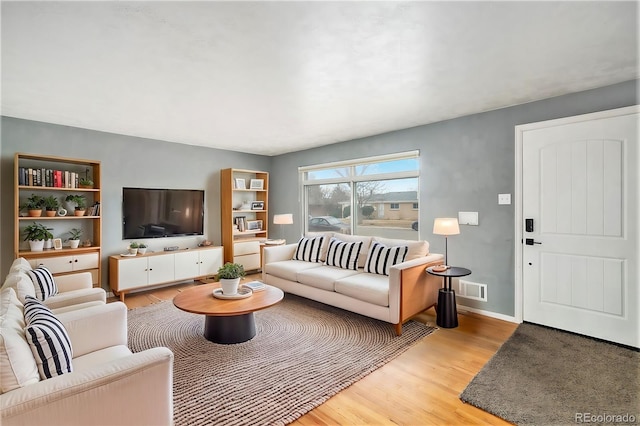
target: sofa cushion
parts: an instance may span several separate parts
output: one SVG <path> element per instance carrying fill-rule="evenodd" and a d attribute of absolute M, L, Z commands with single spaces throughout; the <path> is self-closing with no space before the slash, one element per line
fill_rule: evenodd
<path fill-rule="evenodd" d="M 333 237 L 342 241 L 349 242 L 362 242 L 362 246 L 358 260 L 358 267 L 363 268 L 365 264 L 370 245 L 372 241 L 372 237 L 368 236 L 348 235 L 339 233 L 335 233 Z"/>
<path fill-rule="evenodd" d="M 360 273 L 336 281 L 334 284 L 335 288 L 335 292 L 366 302 L 385 307 L 389 305 L 389 279 L 387 276 L 367 273 Z"/>
<path fill-rule="evenodd" d="M 320 267 L 322 264 L 295 260 L 285 260 L 287 261 L 272 262 L 264 265 L 264 273 L 271 275 L 294 282 L 297 282 L 297 275 L 300 271 Z"/>
<path fill-rule="evenodd" d="M 299 241 L 293 256 L 293 260 L 297 260 L 317 263 L 321 261 L 321 252 L 324 240 L 323 236 L 311 238 L 302 237 Z"/>
<path fill-rule="evenodd" d="M 58 376 L 73 371 L 72 362 L 73 353 L 69 336 L 63 325 L 52 313 L 48 308 L 35 298 L 27 296 L 24 308 L 26 326 L 25 334 L 42 379 Z"/>
<path fill-rule="evenodd" d="M 74 290 L 56 294 L 56 295 L 45 300 L 43 303 L 51 309 L 57 309 L 68 306 L 84 304 L 85 303 L 96 301 L 103 303 L 106 299 L 106 292 L 101 288 L 87 288 L 83 289 Z"/>
<path fill-rule="evenodd" d="M 33 283 L 34 289 L 35 287 L 36 298 L 42 301 L 58 293 L 58 290 L 51 272 L 45 267 L 39 267 L 27 272 Z"/>
<path fill-rule="evenodd" d="M 13 288 L 8 287 L 0 291 L 0 394 L 25 386 L 37 383 L 40 379 L 36 363 L 24 333 L 25 324 L 22 305 L 18 299 Z"/>
<path fill-rule="evenodd" d="M 322 266 L 306 270 L 299 272 L 297 276 L 297 281 L 302 284 L 318 288 L 329 291 L 334 291 L 334 282 L 338 280 L 361 272 L 353 270 L 330 266 Z"/>
<path fill-rule="evenodd" d="M 99 365 L 112 361 L 130 356 L 132 353 L 127 346 L 121 345 L 115 345 L 117 346 L 112 346 L 83 355 L 73 359 L 73 368 L 75 372 L 87 371 L 92 369 Z"/>
<path fill-rule="evenodd" d="M 405 260 L 412 260 L 426 256 L 429 254 L 429 243 L 426 241 L 402 240 L 403 239 L 392 239 L 377 237 L 373 237 L 373 242 L 377 242 L 389 247 L 400 246 L 407 246 L 409 249 Z"/>
<path fill-rule="evenodd" d="M 19 301 L 24 304 L 25 298 L 28 295 L 35 297 L 36 296 L 35 289 L 33 283 L 31 279 L 26 272 L 13 272 L 8 274 L 3 285 L 3 289 L 9 287 L 13 288 Z"/>
<path fill-rule="evenodd" d="M 19 257 L 13 261 L 9 272 L 26 272 L 31 270 L 32 268 L 30 263 L 25 259 L 21 257 Z"/>
<path fill-rule="evenodd" d="M 325 264 L 328 266 L 334 266 L 346 269 L 357 270 L 358 266 L 358 258 L 362 249 L 363 243 L 362 241 L 356 242 L 345 242 L 340 240 L 333 236 L 330 241 Z"/>
<path fill-rule="evenodd" d="M 374 241 L 369 251 L 366 263 L 363 272 L 384 275 L 389 275 L 389 270 L 391 266 L 404 262 L 404 261 L 408 251 L 408 246 L 402 246 L 388 247 Z"/>

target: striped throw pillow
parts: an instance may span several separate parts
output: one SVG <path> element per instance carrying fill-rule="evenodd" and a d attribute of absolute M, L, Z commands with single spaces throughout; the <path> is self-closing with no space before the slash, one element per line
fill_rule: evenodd
<path fill-rule="evenodd" d="M 26 326 L 25 335 L 35 359 L 41 379 L 51 378 L 73 371 L 72 364 L 73 353 L 69 336 L 62 323 L 53 315 L 49 309 L 38 300 L 30 296 L 26 296 L 24 308 Z"/>
<path fill-rule="evenodd" d="M 324 241 L 324 235 L 319 237 L 310 238 L 302 237 L 299 241 L 296 250 L 293 257 L 294 260 L 299 260 L 316 263 L 320 262 L 322 246 Z"/>
<path fill-rule="evenodd" d="M 374 243 L 371 247 L 368 254 L 364 270 L 368 273 L 372 273 L 382 275 L 389 275 L 389 271 L 391 266 L 404 262 L 409 249 L 408 246 L 400 246 L 388 247 L 379 243 Z"/>
<path fill-rule="evenodd" d="M 357 270 L 358 266 L 358 257 L 362 248 L 363 242 L 344 242 L 334 237 L 330 240 L 325 264 L 328 266 L 334 266 L 346 269 Z"/>
<path fill-rule="evenodd" d="M 36 296 L 39 300 L 43 301 L 52 296 L 58 293 L 57 286 L 51 273 L 46 267 L 39 267 L 27 272 L 33 283 L 35 290 Z"/>

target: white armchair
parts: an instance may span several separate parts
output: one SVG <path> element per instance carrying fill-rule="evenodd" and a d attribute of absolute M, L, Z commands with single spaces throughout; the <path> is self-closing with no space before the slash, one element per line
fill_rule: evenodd
<path fill-rule="evenodd" d="M 73 372 L 28 384 L 6 391 L 0 397 L 0 422 L 3 426 L 20 425 L 167 425 L 173 424 L 173 353 L 167 348 L 159 347 L 133 354 L 127 347 L 127 308 L 122 302 L 115 302 L 62 313 L 56 315 L 68 332 L 73 352 Z M 16 338 L 7 334 L 19 332 L 20 328 L 6 323 L 12 319 L 10 314 L 3 316 L 2 338 L 5 343 L 0 349 L 5 350 L 6 343 Z M 3 291 L 2 309 L 6 309 L 10 293 Z M 10 355 L 16 356 L 16 351 L 8 349 Z M 6 350 L 0 360 L 5 360 L 7 356 Z M 24 351 L 18 358 L 24 359 Z M 7 366 L 3 365 L 6 373 Z"/>
<path fill-rule="evenodd" d="M 86 272 L 76 274 L 56 276 L 54 280 L 58 289 L 58 293 L 47 298 L 43 303 L 56 313 L 106 303 L 106 292 L 101 288 L 94 288 L 91 273 Z M 35 296 L 35 289 L 32 281 L 27 272 L 31 269 L 31 265 L 24 258 L 18 258 L 13 263 L 2 287 L 3 289 L 7 287 L 13 287 L 19 300 L 23 303 L 26 295 Z"/>

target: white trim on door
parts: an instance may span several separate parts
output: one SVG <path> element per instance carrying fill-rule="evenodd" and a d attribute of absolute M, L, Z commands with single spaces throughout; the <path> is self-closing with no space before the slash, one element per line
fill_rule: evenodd
<path fill-rule="evenodd" d="M 523 134 L 526 131 L 588 121 L 613 117 L 640 113 L 640 105 L 633 106 L 569 117 L 521 125 L 515 127 L 515 215 L 515 238 L 514 242 L 515 258 L 515 293 L 514 302 L 515 306 L 514 315 L 515 321 L 519 323 L 523 322 L 523 257 L 522 246 L 523 232 L 522 203 L 522 168 Z M 640 204 L 640 200 L 636 200 Z"/>

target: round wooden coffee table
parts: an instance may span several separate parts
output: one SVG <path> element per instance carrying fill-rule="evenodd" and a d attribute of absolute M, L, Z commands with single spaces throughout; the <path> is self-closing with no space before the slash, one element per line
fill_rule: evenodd
<path fill-rule="evenodd" d="M 252 339 L 256 333 L 254 312 L 271 306 L 282 300 L 284 296 L 283 291 L 278 288 L 267 285 L 265 290 L 255 292 L 249 297 L 241 299 L 218 299 L 213 296 L 213 290 L 220 287 L 219 282 L 208 284 L 200 285 L 187 289 L 174 298 L 173 302 L 176 307 L 187 312 L 205 315 L 204 337 L 212 342 L 226 344 L 240 343 Z"/>

